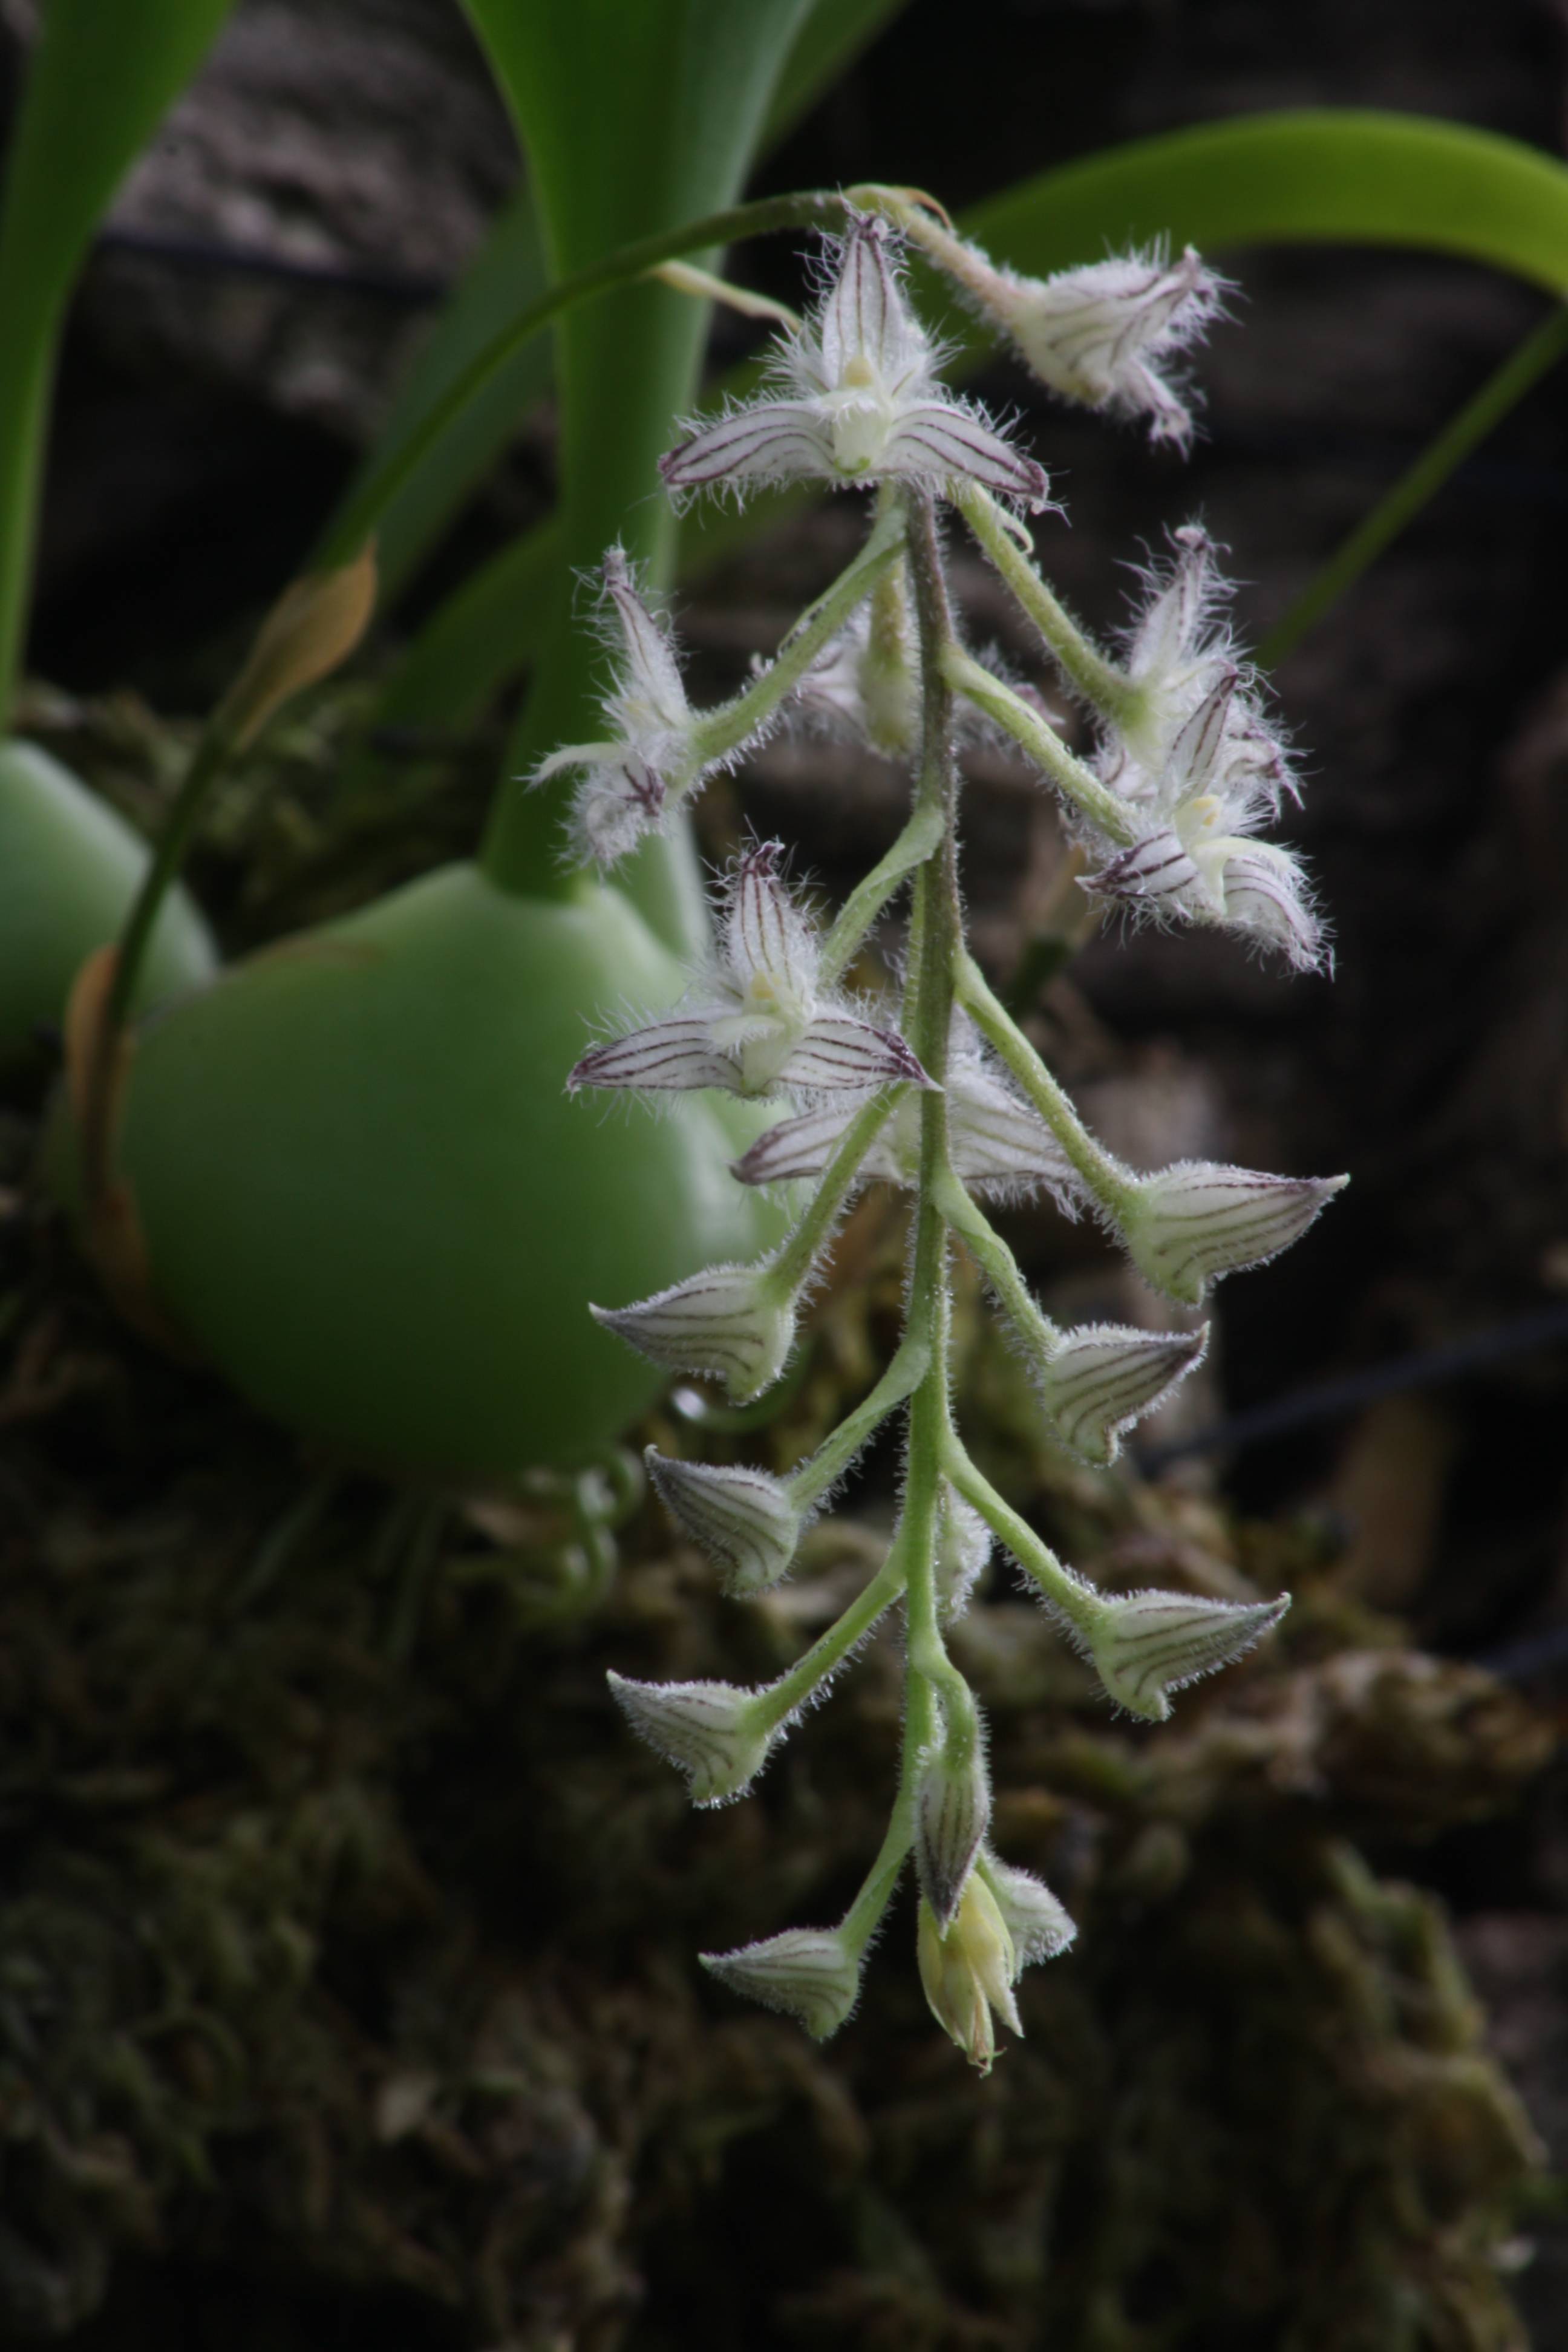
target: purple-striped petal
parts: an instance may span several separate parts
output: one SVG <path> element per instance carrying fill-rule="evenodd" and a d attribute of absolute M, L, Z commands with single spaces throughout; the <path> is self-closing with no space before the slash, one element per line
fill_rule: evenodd
<path fill-rule="evenodd" d="M 691 1801 L 702 1808 L 726 1802 L 741 1795 L 763 1764 L 777 1734 L 755 1727 L 755 1693 L 718 1681 L 655 1684 L 626 1678 L 611 1670 L 606 1676 L 612 1695 L 634 1731 L 688 1777 Z"/>
<path fill-rule="evenodd" d="M 951 1079 L 950 1150 L 954 1172 L 967 1184 L 982 1186 L 1046 1183 L 1069 1209 L 1081 1186 L 1055 1138 L 1036 1115 L 1000 1085 L 985 1076 L 968 1080 L 957 1075 Z"/>
<path fill-rule="evenodd" d="M 749 1402 L 778 1379 L 793 1344 L 795 1322 L 794 1301 L 778 1302 L 766 1292 L 758 1268 L 718 1265 L 628 1307 L 616 1310 L 590 1307 L 595 1318 L 658 1365 L 673 1370 L 709 1374 L 722 1380 L 732 1402 Z"/>
<path fill-rule="evenodd" d="M 1298 969 L 1314 969 L 1322 959 L 1321 928 L 1308 901 L 1301 876 L 1289 854 L 1258 844 L 1228 857 L 1221 876 L 1226 919 L 1280 948 Z"/>
<path fill-rule="evenodd" d="M 861 1961 L 837 1930 L 792 1929 L 730 1952 L 700 1954 L 700 1965 L 732 1990 L 770 2008 L 795 2017 L 815 2039 L 825 2040 L 837 2032 L 852 2011 L 858 1995 Z"/>
<path fill-rule="evenodd" d="M 689 717 L 679 666 L 670 639 L 638 594 L 626 554 L 618 545 L 606 552 L 602 568 L 605 593 L 612 604 L 625 645 L 632 680 L 640 698 L 651 704 L 664 725 L 679 730 Z"/>
<path fill-rule="evenodd" d="M 659 459 L 659 472 L 668 488 L 677 492 L 738 478 L 777 479 L 826 475 L 830 471 L 824 425 L 812 403 L 771 401 L 738 409 L 695 435 Z"/>
<path fill-rule="evenodd" d="M 1080 887 L 1092 894 L 1115 898 L 1127 903 L 1157 906 L 1175 898 L 1202 881 L 1199 871 L 1173 828 L 1163 827 L 1121 852 L 1096 874 L 1081 877 Z"/>
<path fill-rule="evenodd" d="M 824 376 L 830 384 L 840 384 L 853 362 L 868 362 L 883 382 L 895 375 L 903 358 L 908 328 L 894 267 L 889 251 L 889 231 L 882 220 L 866 215 L 854 221 L 842 243 L 840 273 L 819 314 L 818 339 Z"/>
<path fill-rule="evenodd" d="M 1179 730 L 1172 745 L 1162 783 L 1172 801 L 1184 803 L 1208 789 L 1224 744 L 1239 677 L 1234 668 L 1227 668 Z"/>
<path fill-rule="evenodd" d="M 780 1122 L 759 1137 L 742 1158 L 731 1163 L 731 1173 L 742 1183 L 758 1186 L 819 1177 L 857 1112 L 858 1105 L 833 1104 Z M 871 1166 L 871 1153 L 861 1166 L 867 1175 L 882 1172 Z"/>
<path fill-rule="evenodd" d="M 720 1466 L 685 1462 L 661 1455 L 650 1445 L 644 1456 L 650 1477 L 663 1502 L 686 1533 L 727 1571 L 725 1589 L 735 1597 L 751 1597 L 772 1588 L 789 1573 L 799 1542 L 804 1520 L 783 1483 L 761 1469 L 742 1465 Z"/>
<path fill-rule="evenodd" d="M 1152 1333 L 1130 1327 L 1094 1325 L 1073 1329 L 1040 1375 L 1040 1393 L 1055 1433 L 1070 1451 L 1097 1466 L 1106 1466 L 1117 1457 L 1120 1436 L 1163 1402 L 1202 1358 L 1208 1331 Z"/>
<path fill-rule="evenodd" d="M 728 962 L 742 996 L 752 1002 L 760 995 L 755 983 L 763 981 L 780 1009 L 809 1006 L 815 987 L 817 960 L 810 927 L 785 888 L 778 872 L 783 845 L 775 841 L 755 845 L 742 856 L 735 870 L 725 938 Z"/>
<path fill-rule="evenodd" d="M 1210 1280 L 1267 1262 L 1301 1236 L 1349 1177 L 1296 1179 L 1209 1162 L 1184 1161 L 1139 1181 L 1131 1200 L 1118 1214 L 1123 1238 L 1137 1267 L 1157 1288 L 1184 1304 L 1200 1304 Z"/>
<path fill-rule="evenodd" d="M 595 1045 L 575 1065 L 567 1080 L 568 1092 L 587 1087 L 658 1090 L 683 1090 L 712 1087 L 739 1091 L 739 1070 L 733 1058 L 712 1046 L 707 1016 L 673 1016 Z"/>
<path fill-rule="evenodd" d="M 1152 1721 L 1167 1721 L 1171 1712 L 1169 1693 L 1239 1658 L 1279 1622 L 1289 1607 L 1289 1595 L 1260 1603 L 1235 1604 L 1178 1591 L 1151 1590 L 1106 1602 L 1104 1622 L 1089 1642 L 1090 1655 L 1109 1697 L 1135 1715 Z"/>
<path fill-rule="evenodd" d="M 982 1739 L 971 1739 L 966 1754 L 955 1755 L 949 1741 L 934 1747 L 924 1758 L 916 1786 L 914 1853 L 921 1891 L 944 1932 L 955 1913 L 991 1819 L 991 1790 Z"/>
<path fill-rule="evenodd" d="M 780 1083 L 804 1088 L 862 1090 L 901 1080 L 926 1088 L 932 1084 L 909 1046 L 896 1033 L 879 1028 L 848 1014 L 824 1013 L 814 1018 L 779 1072 Z"/>
<path fill-rule="evenodd" d="M 952 404 L 930 401 L 912 404 L 903 410 L 887 445 L 884 469 L 888 474 L 947 480 L 959 476 L 970 478 L 1002 496 L 1039 509 L 1048 499 L 1048 479 L 1043 468 L 963 408 Z"/>

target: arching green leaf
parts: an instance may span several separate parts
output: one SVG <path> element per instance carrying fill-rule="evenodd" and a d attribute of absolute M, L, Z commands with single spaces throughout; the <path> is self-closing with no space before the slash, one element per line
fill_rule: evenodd
<path fill-rule="evenodd" d="M 37 503 L 60 317 L 95 229 L 123 176 L 198 65 L 227 13 L 231 0 L 47 0 L 27 75 L 6 169 L 0 224 L 0 702 L 9 703 L 30 582 Z"/>

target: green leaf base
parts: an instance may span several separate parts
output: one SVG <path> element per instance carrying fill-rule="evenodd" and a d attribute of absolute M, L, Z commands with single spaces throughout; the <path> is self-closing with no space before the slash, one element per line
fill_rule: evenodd
<path fill-rule="evenodd" d="M 61 1021 L 72 982 L 87 956 L 117 938 L 151 858 L 147 845 L 115 813 L 47 752 L 15 739 L 0 747 L 0 1069 L 14 1068 L 39 1052 L 39 1031 Z M 165 901 L 152 938 L 135 993 L 142 1011 L 209 981 L 217 964 L 216 950 L 205 922 L 184 890 L 176 887 Z"/>
<path fill-rule="evenodd" d="M 736 1184 L 726 1165 L 767 1120 L 759 1108 L 686 1097 L 667 1111 L 564 1091 L 563 1079 L 597 1026 L 678 998 L 688 977 L 618 892 L 585 884 L 568 900 L 539 901 L 505 894 L 468 864 L 441 869 L 363 911 L 252 958 L 149 1027 L 138 1045 L 121 1153 L 142 1223 L 159 1302 L 255 1405 L 348 1459 L 416 1479 L 500 1480 L 536 1465 L 568 1468 L 590 1460 L 657 1396 L 662 1377 L 590 1318 L 589 1301 L 623 1306 L 717 1259 L 752 1256 L 779 1233 L 778 1215 Z"/>

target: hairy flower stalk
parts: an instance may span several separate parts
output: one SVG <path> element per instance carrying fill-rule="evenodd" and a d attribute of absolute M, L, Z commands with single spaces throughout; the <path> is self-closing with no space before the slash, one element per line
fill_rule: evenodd
<path fill-rule="evenodd" d="M 631 1727 L 684 1773 L 700 1805 L 737 1797 L 888 1612 L 902 1609 L 905 1693 L 901 1762 L 884 1845 L 842 1919 L 778 1931 L 703 1962 L 721 1982 L 831 2034 L 858 1999 L 867 1955 L 901 1877 L 914 1863 L 921 1973 L 935 2016 L 976 2066 L 993 2063 L 996 2021 L 1022 2032 L 1016 1978 L 1071 1943 L 1073 1924 L 1047 1885 L 994 1853 L 984 1724 L 947 1641 L 999 1543 L 1022 1569 L 1114 1706 L 1163 1722 L 1175 1690 L 1235 1661 L 1279 1622 L 1287 1597 L 1231 1603 L 1174 1591 L 1106 1594 L 1061 1562 L 970 1461 L 952 1418 L 952 1286 L 955 1252 L 975 1263 L 1031 1375 L 1044 1420 L 1064 1448 L 1101 1467 L 1202 1357 L 1208 1329 L 1053 1323 L 981 1203 L 1046 1191 L 1069 1216 L 1087 1207 L 1157 1293 L 1193 1307 L 1224 1275 L 1262 1262 L 1300 1237 L 1345 1179 L 1283 1177 L 1204 1161 L 1137 1171 L 1100 1144 L 967 951 L 959 883 L 960 744 L 975 714 L 1015 739 L 1100 862 L 1091 887 L 1137 913 L 1225 925 L 1300 968 L 1322 961 L 1321 929 L 1293 856 L 1259 834 L 1295 786 L 1255 680 L 1223 631 L 1213 547 L 1199 530 L 1179 531 L 1120 654 L 1095 646 L 1044 581 L 1013 509 L 1042 505 L 1046 476 L 988 418 L 942 392 L 935 348 L 907 305 L 899 227 L 921 241 L 1059 390 L 1096 405 L 1146 415 L 1156 437 L 1184 442 L 1188 419 L 1163 365 L 1214 314 L 1221 289 L 1194 256 L 1134 255 L 1036 286 L 999 269 L 886 191 L 862 192 L 868 210 L 828 246 L 820 302 L 783 347 L 777 391 L 689 432 L 662 467 L 678 496 L 786 478 L 879 490 L 866 545 L 743 692 L 712 713 L 689 707 L 673 644 L 613 553 L 605 578 L 621 643 L 606 739 L 545 763 L 578 772 L 578 845 L 605 864 L 774 723 L 840 723 L 913 770 L 908 822 L 825 932 L 785 883 L 776 844 L 752 844 L 727 877 L 716 956 L 679 1007 L 588 1046 L 568 1084 L 650 1093 L 700 1087 L 779 1101 L 781 1115 L 733 1166 L 739 1181 L 797 1190 L 790 1235 L 755 1265 L 718 1265 L 642 1301 L 594 1308 L 603 1324 L 663 1366 L 719 1380 L 736 1402 L 761 1396 L 783 1372 L 834 1229 L 859 1187 L 888 1182 L 908 1194 L 911 1229 L 901 1343 L 875 1388 L 793 1472 L 647 1456 L 652 1482 L 673 1519 L 744 1599 L 789 1574 L 804 1531 L 879 1427 L 904 1417 L 899 1515 L 885 1560 L 836 1622 L 773 1684 L 611 1682 Z M 1100 732 L 1089 758 L 1072 752 L 1033 704 L 972 657 L 954 627 L 942 548 L 946 509 L 968 525 Z M 898 1003 L 846 995 L 843 982 L 872 926 L 907 885 L 910 929 Z"/>

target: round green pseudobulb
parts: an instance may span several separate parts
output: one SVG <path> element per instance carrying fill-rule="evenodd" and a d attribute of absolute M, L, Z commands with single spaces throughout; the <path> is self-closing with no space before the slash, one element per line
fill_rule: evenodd
<path fill-rule="evenodd" d="M 779 1214 L 734 1182 L 726 1165 L 767 1120 L 758 1108 L 688 1095 L 656 1113 L 637 1101 L 563 1091 L 566 1074 L 604 1024 L 673 1003 L 687 977 L 619 893 L 590 885 L 564 902 L 504 895 L 469 865 L 436 872 L 363 911 L 250 959 L 150 1024 L 138 1042 L 120 1157 L 140 1212 L 158 1298 L 239 1389 L 266 1412 L 353 1459 L 417 1477 L 503 1477 L 539 1464 L 567 1467 L 593 1457 L 658 1394 L 664 1377 L 591 1319 L 588 1302 L 623 1306 L 713 1261 L 754 1256 L 779 1233 Z"/>
<path fill-rule="evenodd" d="M 89 955 L 118 936 L 149 862 L 149 848 L 121 819 L 48 754 L 28 743 L 13 740 L 0 746 L 0 1070 L 37 1051 L 39 1027 L 60 1021 L 75 974 Z M 186 894 L 177 888 L 166 898 L 151 940 L 135 996 L 142 1010 L 210 979 L 217 960 L 209 931 Z"/>

